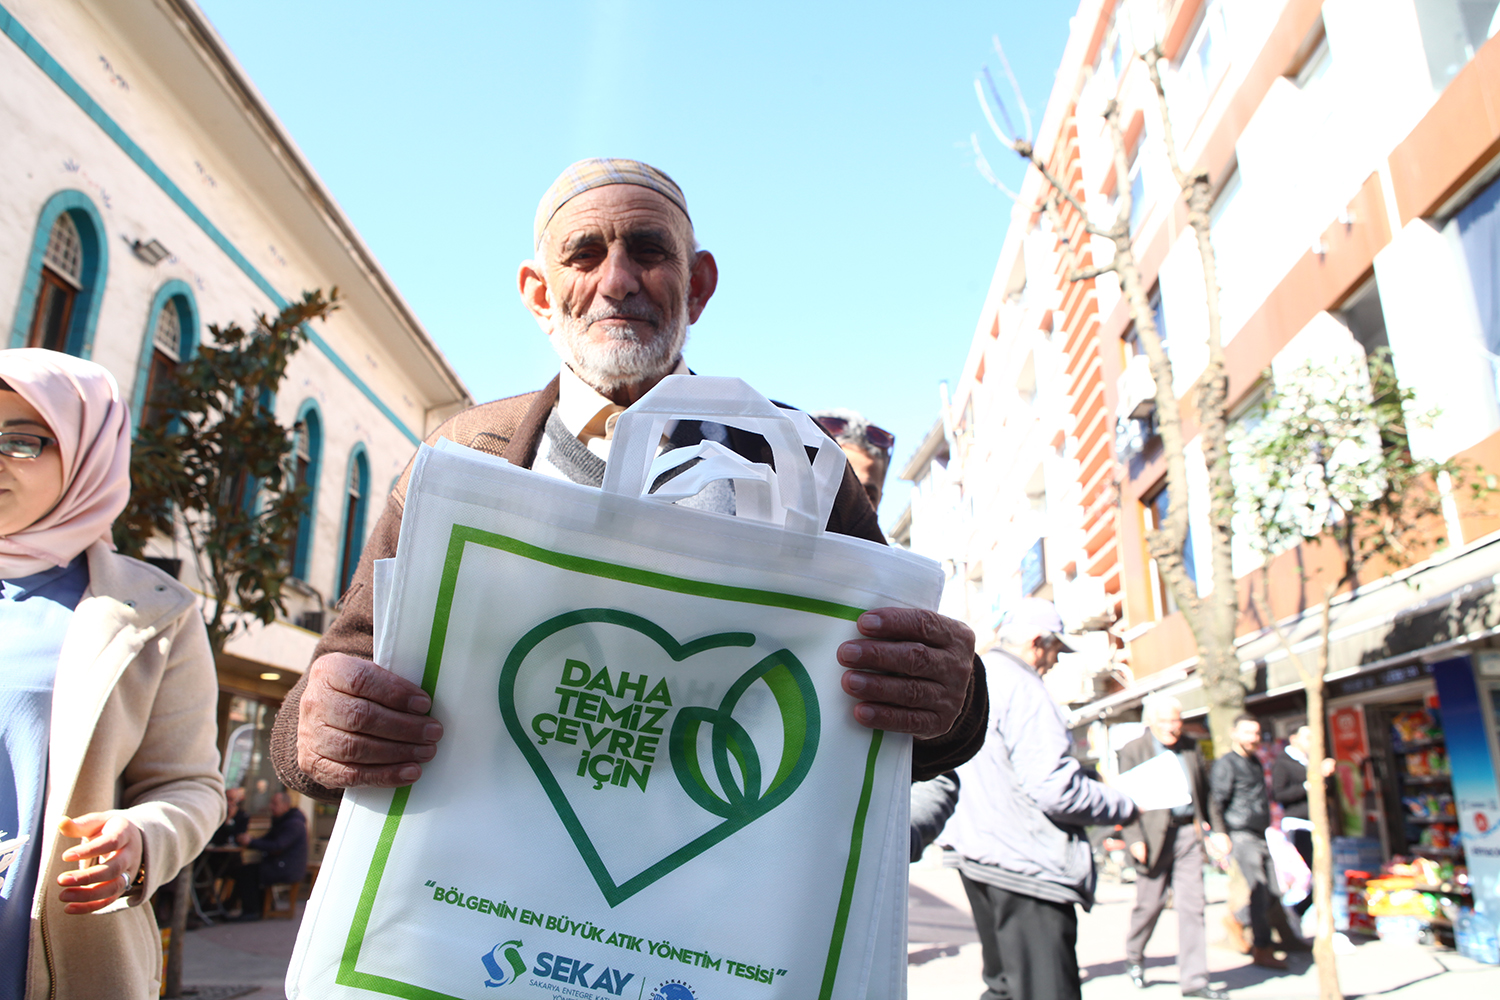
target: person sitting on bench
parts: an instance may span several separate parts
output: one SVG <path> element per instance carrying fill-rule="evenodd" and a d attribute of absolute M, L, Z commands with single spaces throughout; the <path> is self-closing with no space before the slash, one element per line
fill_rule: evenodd
<path fill-rule="evenodd" d="M 301 809 L 294 807 L 290 792 L 282 790 L 273 794 L 270 801 L 271 827 L 263 837 L 253 838 L 246 832 L 235 838 L 240 845 L 261 851 L 264 858 L 257 864 L 243 866 L 237 876 L 236 895 L 242 905 L 240 920 L 256 920 L 262 917 L 263 894 L 266 887 L 278 884 L 297 884 L 305 877 L 308 858 L 308 841 L 306 821 Z"/>

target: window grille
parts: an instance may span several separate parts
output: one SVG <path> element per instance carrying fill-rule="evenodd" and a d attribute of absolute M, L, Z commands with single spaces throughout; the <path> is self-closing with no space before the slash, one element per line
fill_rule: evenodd
<path fill-rule="evenodd" d="M 47 266 L 75 287 L 81 287 L 82 253 L 81 240 L 76 226 L 68 212 L 62 212 L 58 216 L 51 229 L 44 257 Z"/>
<path fill-rule="evenodd" d="M 154 332 L 154 346 L 174 362 L 181 362 L 181 319 L 179 310 L 175 301 L 169 299 L 159 311 Z"/>

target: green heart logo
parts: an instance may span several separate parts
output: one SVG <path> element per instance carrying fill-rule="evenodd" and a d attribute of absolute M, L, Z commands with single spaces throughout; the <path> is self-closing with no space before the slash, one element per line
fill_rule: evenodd
<path fill-rule="evenodd" d="M 620 903 L 785 802 L 805 778 L 816 754 L 820 730 L 818 700 L 809 674 L 789 649 L 772 652 L 746 671 L 733 683 L 716 710 L 692 705 L 679 709 L 666 738 L 672 769 L 683 790 L 694 803 L 723 821 L 625 881 L 618 883 L 608 869 L 553 772 L 523 724 L 515 703 L 515 687 L 521 666 L 536 646 L 559 631 L 582 624 L 603 623 L 634 630 L 657 644 L 676 663 L 711 649 L 754 646 L 755 636 L 748 633 L 720 633 L 681 644 L 658 625 L 638 615 L 614 609 L 597 608 L 574 611 L 550 619 L 528 631 L 507 656 L 499 680 L 499 706 L 509 734 L 528 761 L 611 908 Z M 774 697 L 782 722 L 782 753 L 769 782 L 750 733 L 732 714 L 743 696 L 757 680 L 764 682 Z M 713 771 L 724 794 L 717 793 L 708 780 L 700 751 L 700 737 L 706 725 Z"/>

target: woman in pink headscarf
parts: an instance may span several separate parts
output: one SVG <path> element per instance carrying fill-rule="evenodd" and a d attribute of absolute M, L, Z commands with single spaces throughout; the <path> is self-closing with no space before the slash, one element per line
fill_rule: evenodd
<path fill-rule="evenodd" d="M 0 874 L 0 997 L 156 997 L 161 948 L 151 908 L 141 904 L 197 855 L 223 818 L 224 800 L 216 747 L 216 678 L 206 634 L 191 591 L 152 567 L 114 553 L 110 527 L 129 497 L 129 419 L 113 376 L 94 363 L 49 350 L 0 350 Z"/>

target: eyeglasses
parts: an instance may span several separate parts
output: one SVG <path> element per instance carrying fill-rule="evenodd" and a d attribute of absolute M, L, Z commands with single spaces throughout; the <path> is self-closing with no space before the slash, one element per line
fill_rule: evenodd
<path fill-rule="evenodd" d="M 895 437 L 891 432 L 872 424 L 866 424 L 864 438 L 872 445 L 888 452 L 893 448 Z M 836 438 L 843 436 L 850 427 L 850 421 L 844 418 L 831 416 L 816 418 L 819 424 L 830 434 Z"/>
<path fill-rule="evenodd" d="M 40 456 L 46 446 L 57 444 L 57 439 L 45 436 L 27 433 L 7 432 L 0 434 L 0 455 L 16 459 L 34 459 Z"/>

